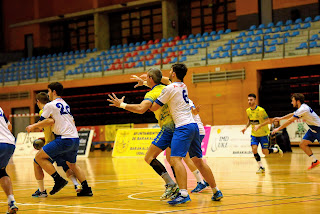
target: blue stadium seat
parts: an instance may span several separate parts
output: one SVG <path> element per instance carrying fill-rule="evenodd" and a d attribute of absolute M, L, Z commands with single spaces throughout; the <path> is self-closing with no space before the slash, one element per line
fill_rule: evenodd
<path fill-rule="evenodd" d="M 317 47 L 317 42 L 316 41 L 312 41 L 311 43 L 310 41 L 310 46 L 308 47 L 313 48 Z"/>
<path fill-rule="evenodd" d="M 258 41 L 262 41 L 261 36 L 256 36 L 253 41 L 256 41 L 254 42 Z"/>
<path fill-rule="evenodd" d="M 248 43 L 244 43 L 243 46 L 240 47 L 240 49 L 245 49 L 249 48 L 249 44 Z"/>
<path fill-rule="evenodd" d="M 302 23 L 303 22 L 301 18 L 297 18 L 299 19 L 296 19 L 294 23 L 297 24 Z"/>
<path fill-rule="evenodd" d="M 195 41 L 200 42 L 205 42 L 205 39 L 202 37 L 199 38 Z"/>
<path fill-rule="evenodd" d="M 110 49 L 112 50 L 116 49 L 116 46 L 114 45 L 112 45 Z"/>
<path fill-rule="evenodd" d="M 215 36 L 212 40 L 212 41 L 216 41 L 220 39 L 221 38 L 220 35 Z"/>
<path fill-rule="evenodd" d="M 239 56 L 241 56 L 248 55 L 247 50 L 242 50 L 239 54 Z"/>
<path fill-rule="evenodd" d="M 286 26 L 291 25 L 293 24 L 292 20 L 287 20 L 285 24 Z"/>
<path fill-rule="evenodd" d="M 217 34 L 218 35 L 220 35 L 224 33 L 224 31 L 223 30 L 219 30 Z"/>
<path fill-rule="evenodd" d="M 271 39 L 275 39 L 280 38 L 280 34 L 273 34 L 271 38 Z"/>
<path fill-rule="evenodd" d="M 311 22 L 312 20 L 312 18 L 310 17 L 306 17 L 304 21 L 304 23 Z"/>
<path fill-rule="evenodd" d="M 205 42 L 213 41 L 212 38 L 212 36 L 209 36 L 205 38 Z"/>
<path fill-rule="evenodd" d="M 281 31 L 283 32 L 291 30 L 291 26 L 289 25 L 287 26 L 284 27 L 284 29 L 283 27 Z"/>
<path fill-rule="evenodd" d="M 271 39 L 271 35 L 266 35 L 263 37 L 264 39 L 265 40 Z"/>
<path fill-rule="evenodd" d="M 199 49 L 193 49 L 190 53 L 190 55 L 194 55 L 199 53 L 198 50 Z"/>
<path fill-rule="evenodd" d="M 311 26 L 311 24 L 310 23 L 306 23 L 300 28 L 303 29 L 310 28 Z"/>
<path fill-rule="evenodd" d="M 320 21 L 320 15 L 318 15 L 314 18 L 313 22 Z"/>
<path fill-rule="evenodd" d="M 179 47 L 177 46 L 173 46 L 175 47 L 171 50 L 174 52 L 175 52 L 179 51 Z"/>
<path fill-rule="evenodd" d="M 171 63 L 177 63 L 178 59 L 179 58 L 175 57 L 171 60 Z"/>
<path fill-rule="evenodd" d="M 291 33 L 287 32 L 285 33 L 280 37 L 285 37 L 283 38 L 288 37 L 291 35 L 289 34 Z"/>
<path fill-rule="evenodd" d="M 236 44 L 244 43 L 243 42 L 243 40 L 244 39 L 240 38 L 236 40 L 235 43 Z"/>
<path fill-rule="evenodd" d="M 244 42 L 246 43 L 254 41 L 252 39 L 252 38 L 253 37 L 247 37 Z"/>
<path fill-rule="evenodd" d="M 275 26 L 274 25 L 273 22 L 269 22 L 271 23 L 268 23 L 267 28 L 271 28 Z"/>
<path fill-rule="evenodd" d="M 167 42 L 166 38 L 162 38 L 160 41 L 160 43 L 164 43 Z"/>
<path fill-rule="evenodd" d="M 233 48 L 231 49 L 236 50 L 240 49 L 240 44 L 235 44 L 237 45 L 233 46 Z"/>
<path fill-rule="evenodd" d="M 249 30 L 252 31 L 256 29 L 256 27 L 257 26 L 253 25 L 251 26 L 250 26 Z"/>
<path fill-rule="evenodd" d="M 276 46 L 272 46 L 268 49 L 267 47 L 265 51 L 267 53 L 270 53 L 276 51 Z"/>
<path fill-rule="evenodd" d="M 276 27 L 280 27 L 284 24 L 283 23 L 282 21 L 278 21 L 276 25 Z"/>
<path fill-rule="evenodd" d="M 281 27 L 276 27 L 273 31 L 273 33 L 276 33 L 281 32 L 282 28 L 281 30 Z"/>
<path fill-rule="evenodd" d="M 273 32 L 272 28 L 269 28 L 265 30 L 264 33 L 265 34 L 269 34 Z"/>
<path fill-rule="evenodd" d="M 210 34 L 210 36 L 212 36 L 216 35 L 216 31 L 211 31 Z"/>
<path fill-rule="evenodd" d="M 134 43 L 130 43 L 129 46 L 130 47 L 134 47 Z M 111 47 L 111 49 L 112 49 L 112 48 Z"/>
<path fill-rule="evenodd" d="M 141 44 L 141 46 L 146 45 L 148 43 L 145 41 L 144 40 Z M 168 37 L 168 42 L 169 42 L 172 41 L 173 39 L 171 36 L 169 39 Z M 169 41 L 169 40 L 170 40 L 170 41 Z"/>
<path fill-rule="evenodd" d="M 320 40 L 319 39 L 319 38 L 318 34 L 315 34 L 311 36 L 310 41 Z"/>
<path fill-rule="evenodd" d="M 226 29 L 224 33 L 225 34 L 231 33 L 231 29 Z"/>
<path fill-rule="evenodd" d="M 256 48 L 253 48 L 249 50 L 251 51 L 247 54 L 249 55 L 256 54 L 257 53 Z"/>
<path fill-rule="evenodd" d="M 185 53 L 182 53 L 182 56 L 185 56 L 190 55 L 190 50 L 186 50 L 186 51 L 183 52 Z"/>
<path fill-rule="evenodd" d="M 232 51 L 231 53 L 233 57 L 238 56 L 239 56 L 238 51 L 236 50 Z"/>
<path fill-rule="evenodd" d="M 86 50 L 86 53 L 91 53 L 91 49 L 90 48 Z"/>
<path fill-rule="evenodd" d="M 260 46 L 258 42 L 257 42 L 253 42 L 251 46 L 251 48 L 261 47 Z"/>
<path fill-rule="evenodd" d="M 241 33 L 237 36 L 235 37 L 238 38 L 245 37 L 246 36 L 245 32 L 239 32 Z"/>
<path fill-rule="evenodd" d="M 265 26 L 264 24 L 260 24 L 258 28 L 258 29 L 262 29 L 266 27 Z"/>
<path fill-rule="evenodd" d="M 247 36 L 253 36 L 254 35 L 254 31 L 248 31 L 247 34 Z"/>
<path fill-rule="evenodd" d="M 134 65 L 135 68 L 139 67 L 143 67 L 143 62 L 139 61 L 141 62 L 136 63 L 135 67 Z"/>
<path fill-rule="evenodd" d="M 294 25 L 295 26 L 291 29 L 293 30 L 296 30 L 301 29 L 301 25 L 299 24 L 298 24 Z"/>
<path fill-rule="evenodd" d="M 223 52 L 228 51 L 232 48 L 231 47 L 230 45 L 226 45 L 224 49 L 221 51 L 225 51 Z"/>
<path fill-rule="evenodd" d="M 188 57 L 184 56 L 180 58 L 179 62 L 184 62 L 188 59 L 186 58 Z"/>
<path fill-rule="evenodd" d="M 219 53 L 215 53 L 210 59 L 215 59 L 220 58 L 220 54 Z M 227 51 L 226 53 L 228 53 Z"/>
<path fill-rule="evenodd" d="M 200 38 L 201 36 L 200 32 L 199 34 L 198 32 L 195 37 L 196 38 Z"/>

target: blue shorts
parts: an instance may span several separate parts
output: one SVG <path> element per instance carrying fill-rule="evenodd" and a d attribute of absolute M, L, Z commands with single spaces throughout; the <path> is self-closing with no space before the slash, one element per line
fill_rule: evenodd
<path fill-rule="evenodd" d="M 152 144 L 163 150 L 164 150 L 168 147 L 170 147 L 172 138 L 173 138 L 173 134 L 174 132 L 163 129 L 161 129 L 159 133 L 155 139 L 153 140 Z"/>
<path fill-rule="evenodd" d="M 171 156 L 174 157 L 185 157 L 188 151 L 189 151 L 190 156 L 191 158 L 195 156 L 199 157 L 200 159 L 202 156 L 201 145 L 199 131 L 198 126 L 196 123 L 193 123 L 182 126 L 181 126 L 175 129 L 172 140 L 171 145 Z"/>
<path fill-rule="evenodd" d="M 256 145 L 258 146 L 260 142 L 262 149 L 268 149 L 269 147 L 269 141 L 268 136 L 256 137 L 251 135 L 251 147 L 252 145 Z"/>
<path fill-rule="evenodd" d="M 48 159 L 52 164 L 55 162 L 58 164 L 56 165 L 62 167 L 65 172 L 67 172 L 68 169 L 69 171 L 69 167 L 66 162 L 66 161 L 61 158 L 59 156 L 54 159 L 56 160 Z M 34 162 L 39 165 L 35 159 L 34 158 Z"/>
<path fill-rule="evenodd" d="M 307 140 L 312 142 L 312 143 L 317 139 L 320 144 L 320 132 L 315 133 L 310 130 L 312 129 L 309 129 L 305 135 L 304 134 L 303 140 Z"/>
<path fill-rule="evenodd" d="M 5 168 L 7 166 L 10 159 L 13 154 L 15 149 L 15 145 L 6 143 L 0 143 L 0 169 Z"/>
<path fill-rule="evenodd" d="M 79 149 L 79 138 L 70 138 L 62 139 L 58 136 L 57 138 L 48 144 L 47 144 L 42 148 L 45 153 L 53 160 L 56 160 L 60 165 L 60 160 L 67 161 L 71 163 L 75 163 L 76 162 L 78 147 Z"/>

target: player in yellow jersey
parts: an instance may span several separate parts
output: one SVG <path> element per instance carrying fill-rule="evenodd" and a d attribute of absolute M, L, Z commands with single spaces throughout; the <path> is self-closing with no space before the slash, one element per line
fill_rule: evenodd
<path fill-rule="evenodd" d="M 252 125 L 251 142 L 252 151 L 257 162 L 259 166 L 259 168 L 256 174 L 265 173 L 265 169 L 262 164 L 260 156 L 257 150 L 259 143 L 261 144 L 263 155 L 267 155 L 271 153 L 279 153 L 282 158 L 283 153 L 279 146 L 276 144 L 274 148 L 269 148 L 269 143 L 268 136 L 270 132 L 267 123 L 271 123 L 272 121 L 271 120 L 264 109 L 256 104 L 256 95 L 254 94 L 249 94 L 248 97 L 248 101 L 249 107 L 246 111 L 248 117 L 248 121 L 245 128 L 240 131 L 244 134 L 247 128 L 251 125 Z M 262 124 L 264 125 L 260 127 L 261 123 Z"/>
<path fill-rule="evenodd" d="M 164 193 L 160 198 L 162 200 L 166 199 L 177 192 L 178 192 L 178 185 L 174 182 L 161 162 L 156 159 L 158 155 L 170 145 L 174 130 L 175 129 L 175 125 L 171 116 L 167 105 L 165 105 L 153 113 L 158 121 L 159 125 L 161 129 L 159 133 L 150 146 L 145 156 L 145 160 L 162 178 L 165 181 L 166 185 L 165 184 L 166 189 Z M 151 90 L 145 96 L 143 101 L 139 104 L 128 104 L 124 103 L 124 97 L 118 99 L 115 94 L 109 95 L 110 99 L 107 100 L 112 103 L 110 106 L 114 106 L 120 108 L 136 113 L 141 114 L 145 113 L 152 105 L 153 103 L 160 95 L 165 86 L 160 84 L 162 77 L 162 73 L 159 69 L 155 68 L 150 68 L 147 73 L 147 86 L 151 88 Z"/>
<path fill-rule="evenodd" d="M 32 193 L 32 197 L 47 197 L 47 193 L 44 187 L 44 183 L 43 178 L 44 180 L 44 174 L 42 169 L 38 163 L 34 160 L 34 169 L 35 177 L 37 181 L 38 185 L 38 189 L 33 195 Z M 56 161 L 58 166 L 62 166 L 68 178 L 74 183 L 76 192 L 80 192 L 81 188 L 75 176 L 74 172 L 70 169 L 69 168 L 65 161 L 63 160 L 57 159 L 59 160 L 54 160 Z M 40 117 L 42 113 L 43 112 L 43 108 L 45 104 L 49 102 L 49 99 L 47 94 L 43 92 L 41 92 L 36 95 L 36 98 L 37 104 L 40 110 L 39 115 Z M 45 137 L 45 144 L 49 143 L 55 139 L 55 137 L 52 131 L 52 126 L 47 126 L 49 127 L 44 127 L 43 130 Z"/>

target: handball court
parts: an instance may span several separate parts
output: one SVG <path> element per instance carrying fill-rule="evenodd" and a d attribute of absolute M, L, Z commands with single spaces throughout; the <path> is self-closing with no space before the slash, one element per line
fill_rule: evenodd
<path fill-rule="evenodd" d="M 190 195 L 192 201 L 186 204 L 171 206 L 164 201 L 158 200 L 164 191 L 163 181 L 142 158 L 111 158 L 111 152 L 93 151 L 88 159 L 78 159 L 78 163 L 86 173 L 88 182 L 92 186 L 94 197 L 77 197 L 71 182 L 63 189 L 55 195 L 44 198 L 32 198 L 31 194 L 38 188 L 33 173 L 32 159 L 22 158 L 16 158 L 8 165 L 7 170 L 13 181 L 15 198 L 19 207 L 19 213 L 32 214 L 84 213 L 88 214 L 97 213 L 131 213 L 135 214 L 148 213 L 246 213 L 318 213 L 320 209 L 320 197 L 319 193 L 320 175 L 320 167 L 308 171 L 307 168 L 311 162 L 301 149 L 294 147 L 292 153 L 285 153 L 282 159 L 276 154 L 262 159 L 266 169 L 265 175 L 255 173 L 258 168 L 254 158 L 211 158 L 205 159 L 213 171 L 218 185 L 225 197 L 219 202 L 211 201 L 211 190 L 207 189 L 200 193 Z M 189 193 L 196 185 L 196 181 L 192 173 L 188 170 L 188 187 Z M 0 196 L 0 213 L 6 213 L 6 198 L 3 190 Z M 47 191 L 51 190 L 53 183 L 52 177 L 45 174 L 45 184 Z M 315 155 L 320 157 L 320 148 L 313 148 Z M 63 171 L 59 168 L 59 173 L 65 177 Z M 168 169 L 168 163 L 162 159 Z"/>

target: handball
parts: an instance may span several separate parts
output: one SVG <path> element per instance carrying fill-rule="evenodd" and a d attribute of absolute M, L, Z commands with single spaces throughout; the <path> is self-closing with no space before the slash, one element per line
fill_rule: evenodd
<path fill-rule="evenodd" d="M 45 140 L 42 138 L 40 138 L 33 141 L 33 146 L 36 150 L 40 150 L 44 145 L 45 144 Z"/>

